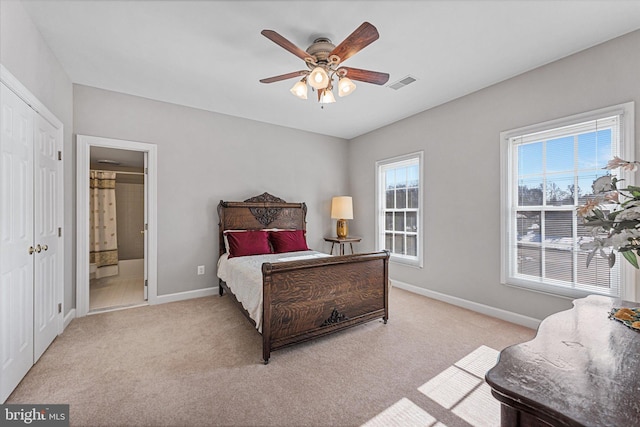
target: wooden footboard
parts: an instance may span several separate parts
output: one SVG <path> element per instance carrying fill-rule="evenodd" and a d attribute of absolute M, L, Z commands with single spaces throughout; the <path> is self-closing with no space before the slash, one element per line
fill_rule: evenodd
<path fill-rule="evenodd" d="M 385 252 L 370 253 L 331 257 L 308 260 L 291 261 L 262 264 L 263 282 L 263 362 L 268 363 L 271 351 L 328 334 L 378 318 L 382 318 L 386 324 L 388 317 L 388 266 L 389 254 Z"/>

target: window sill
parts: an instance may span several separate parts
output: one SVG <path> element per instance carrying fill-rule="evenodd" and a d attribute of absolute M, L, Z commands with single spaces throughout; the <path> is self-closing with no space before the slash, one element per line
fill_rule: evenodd
<path fill-rule="evenodd" d="M 415 258 L 411 259 L 396 255 L 392 254 L 390 256 L 390 262 L 392 263 L 415 268 L 420 269 L 422 269 L 423 265 L 421 260 Z"/>
<path fill-rule="evenodd" d="M 571 299 L 583 298 L 589 295 L 595 294 L 615 298 L 619 298 L 621 297 L 604 292 L 597 292 L 597 290 L 588 290 L 559 286 L 516 278 L 512 278 L 502 285 L 544 294 L 560 298 Z"/>

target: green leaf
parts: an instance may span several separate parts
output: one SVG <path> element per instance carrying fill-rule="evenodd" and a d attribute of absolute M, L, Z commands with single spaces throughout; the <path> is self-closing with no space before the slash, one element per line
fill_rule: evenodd
<path fill-rule="evenodd" d="M 588 268 L 590 263 L 595 255 L 597 251 L 597 249 L 594 249 L 588 254 L 586 262 L 586 267 Z"/>
<path fill-rule="evenodd" d="M 615 262 L 616 256 L 615 258 L 615 254 L 612 250 L 612 253 L 611 251 L 608 258 L 609 264 L 609 268 L 613 268 L 614 264 L 615 266 Z"/>
<path fill-rule="evenodd" d="M 631 251 L 624 251 L 622 253 L 625 259 L 632 265 L 637 269 L 639 269 L 640 268 L 635 254 Z"/>

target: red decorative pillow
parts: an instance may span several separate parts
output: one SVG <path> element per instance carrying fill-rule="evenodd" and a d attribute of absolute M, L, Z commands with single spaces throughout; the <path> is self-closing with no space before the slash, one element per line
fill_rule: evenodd
<path fill-rule="evenodd" d="M 269 239 L 274 250 L 274 253 L 279 253 L 310 250 L 309 249 L 306 242 L 304 230 L 290 230 L 286 231 L 269 232 Z"/>
<path fill-rule="evenodd" d="M 246 232 L 225 233 L 229 246 L 229 258 L 253 255 L 269 254 L 272 253 L 269 245 L 268 232 L 264 231 L 244 231 Z"/>

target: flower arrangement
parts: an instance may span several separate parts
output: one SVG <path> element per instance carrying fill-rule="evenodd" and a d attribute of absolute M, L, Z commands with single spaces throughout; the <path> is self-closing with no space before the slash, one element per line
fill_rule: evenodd
<path fill-rule="evenodd" d="M 587 260 L 587 267 L 596 254 L 608 259 L 609 267 L 613 267 L 616 260 L 615 252 L 619 252 L 634 268 L 639 268 L 637 256 L 640 256 L 640 187 L 634 186 L 619 189 L 617 185 L 622 181 L 610 175 L 606 175 L 596 179 L 593 184 L 593 192 L 595 196 L 577 208 L 577 215 L 583 218 L 583 224 L 592 232 L 593 240 L 581 244 L 580 248 L 590 250 Z M 611 170 L 619 168 L 629 171 L 636 171 L 640 162 L 636 161 L 627 161 L 615 156 L 603 169 Z M 615 207 L 609 210 L 605 208 L 604 204 Z M 612 249 L 607 253 L 604 248 Z"/>

